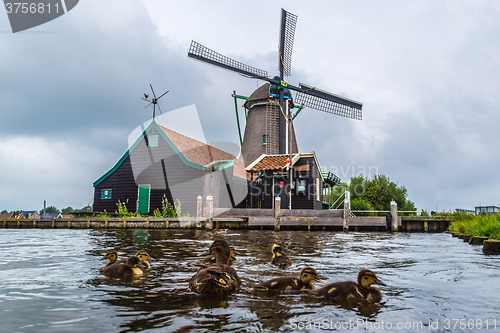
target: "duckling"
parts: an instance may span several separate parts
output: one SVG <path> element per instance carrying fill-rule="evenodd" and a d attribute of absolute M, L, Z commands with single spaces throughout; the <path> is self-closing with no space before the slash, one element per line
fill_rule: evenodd
<path fill-rule="evenodd" d="M 272 248 L 273 257 L 272 258 L 271 263 L 279 267 L 280 268 L 285 269 L 291 265 L 292 263 L 290 259 L 284 254 L 281 246 L 277 244 L 274 244 Z"/>
<path fill-rule="evenodd" d="M 149 261 L 152 260 L 154 261 L 154 258 L 149 255 L 147 251 L 143 250 L 141 250 L 136 253 L 137 258 L 138 256 L 139 258 L 141 263 L 148 269 L 152 266 L 151 265 Z"/>
<path fill-rule="evenodd" d="M 208 254 L 215 256 L 217 262 L 213 265 L 209 265 L 208 267 L 200 268 L 196 274 L 190 279 L 189 284 L 191 290 L 198 293 L 207 294 L 216 294 L 220 293 L 231 292 L 237 289 L 241 285 L 241 281 L 233 268 L 228 265 L 230 257 L 230 249 L 226 240 L 215 240 L 209 248 Z"/>
<path fill-rule="evenodd" d="M 230 256 L 229 263 L 227 264 L 231 265 L 237 260 L 235 256 L 235 254 L 239 254 L 234 247 L 231 246 L 230 249 Z M 213 256 L 208 256 L 202 260 L 200 261 L 203 263 L 216 263 L 216 259 L 215 256 L 211 255 Z"/>
<path fill-rule="evenodd" d="M 145 266 L 143 267 L 149 269 L 151 265 L 150 266 L 149 260 L 154 260 L 154 258 L 149 255 L 147 251 L 143 250 L 140 250 L 134 255 L 140 258 L 140 262 Z M 118 261 L 116 262 L 119 263 L 126 263 L 127 259 L 128 258 L 125 258 Z"/>
<path fill-rule="evenodd" d="M 328 285 L 316 291 L 312 291 L 311 293 L 318 296 L 323 297 L 337 301 L 365 301 L 372 303 L 380 302 L 382 298 L 382 294 L 378 288 L 372 286 L 373 284 L 377 284 L 385 286 L 386 284 L 379 280 L 374 272 L 363 268 L 358 274 L 358 279 L 357 283 L 353 281 L 336 282 Z"/>
<path fill-rule="evenodd" d="M 298 277 L 292 276 L 287 276 L 283 277 L 275 278 L 254 286 L 254 290 L 264 290 L 289 291 L 296 290 L 294 291 L 307 290 L 316 290 L 316 287 L 312 283 L 312 281 L 316 281 L 321 283 L 326 284 L 326 282 L 322 281 L 318 278 L 318 274 L 313 268 L 309 267 L 304 267 L 301 271 Z"/>
<path fill-rule="evenodd" d="M 143 271 L 138 267 L 144 268 L 144 265 L 140 261 L 139 257 L 135 256 L 131 256 L 126 259 L 126 263 L 118 262 L 106 267 L 102 270 L 102 274 L 111 277 L 130 277 L 134 276 L 134 277 L 142 275 Z"/>
<path fill-rule="evenodd" d="M 216 229 L 214 232 L 214 234 L 218 235 L 227 233 L 227 230 L 229 229 Z"/>
<path fill-rule="evenodd" d="M 108 261 L 104 267 L 100 268 L 99 272 L 100 271 L 101 272 L 107 267 L 113 264 L 117 261 L 118 257 L 118 252 L 115 250 L 110 250 L 99 260 L 105 260 L 107 259 Z"/>

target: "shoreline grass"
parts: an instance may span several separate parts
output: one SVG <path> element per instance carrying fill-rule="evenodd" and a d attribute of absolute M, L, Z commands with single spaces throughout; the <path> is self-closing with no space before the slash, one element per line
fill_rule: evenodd
<path fill-rule="evenodd" d="M 490 239 L 500 239 L 500 215 L 482 215 L 478 216 L 467 214 L 462 214 L 454 213 L 453 216 L 455 220 L 451 222 L 448 230 L 451 232 L 456 232 L 463 233 L 470 236 L 478 236 L 487 237 Z"/>

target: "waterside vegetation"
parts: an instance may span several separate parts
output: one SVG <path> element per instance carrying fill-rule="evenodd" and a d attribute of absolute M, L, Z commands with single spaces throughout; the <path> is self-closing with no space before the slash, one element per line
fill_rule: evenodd
<path fill-rule="evenodd" d="M 475 236 L 478 237 L 485 237 L 489 239 L 500 239 L 500 215 L 482 215 L 478 216 L 469 214 L 462 214 L 456 213 L 451 216 L 455 219 L 451 223 L 449 227 L 449 231 L 467 235 L 471 237 Z"/>

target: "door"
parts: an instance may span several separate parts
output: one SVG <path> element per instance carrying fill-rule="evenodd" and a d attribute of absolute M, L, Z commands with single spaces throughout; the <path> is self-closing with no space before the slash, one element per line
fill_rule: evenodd
<path fill-rule="evenodd" d="M 139 185 L 138 188 L 137 212 L 137 213 L 142 214 L 148 214 L 150 209 L 150 185 Z"/>
<path fill-rule="evenodd" d="M 289 188 L 287 181 L 287 179 L 283 177 L 279 177 L 281 178 L 275 178 L 275 196 L 279 196 L 281 200 L 281 209 L 288 209 L 289 204 L 288 200 L 289 194 L 288 192 Z"/>

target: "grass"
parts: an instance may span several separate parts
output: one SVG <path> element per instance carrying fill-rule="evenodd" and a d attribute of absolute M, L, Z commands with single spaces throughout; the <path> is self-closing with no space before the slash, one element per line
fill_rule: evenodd
<path fill-rule="evenodd" d="M 449 231 L 454 232 L 458 232 L 466 234 L 472 236 L 478 236 L 487 237 L 491 239 L 500 239 L 500 215 L 484 215 L 478 216 L 467 214 L 452 214 L 455 219 L 449 226 Z"/>

